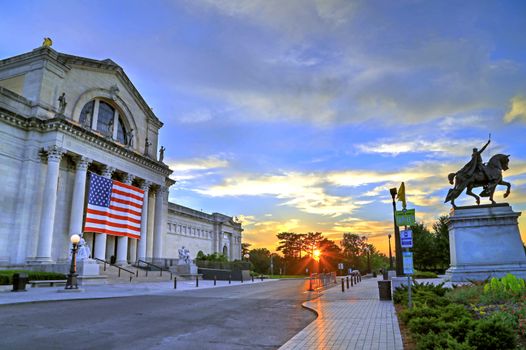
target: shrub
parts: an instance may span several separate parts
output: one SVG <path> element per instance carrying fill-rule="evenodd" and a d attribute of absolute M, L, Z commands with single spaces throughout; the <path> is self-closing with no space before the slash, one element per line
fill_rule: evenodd
<path fill-rule="evenodd" d="M 446 293 L 446 296 L 451 302 L 463 304 L 467 305 L 472 304 L 476 304 L 480 301 L 480 296 L 483 292 L 483 286 L 471 285 L 473 286 L 465 286 L 455 287 L 451 290 Z"/>
<path fill-rule="evenodd" d="M 443 287 L 443 283 L 438 285 L 434 285 L 429 283 L 425 283 L 420 284 L 415 282 L 412 287 L 412 299 L 414 304 L 417 305 L 440 306 L 444 306 L 450 303 L 447 299 L 443 297 L 448 289 Z M 398 304 L 402 304 L 407 302 L 408 295 L 407 297 L 408 288 L 405 285 L 395 289 L 393 296 L 394 303 Z"/>
<path fill-rule="evenodd" d="M 422 279 L 437 278 L 438 276 L 435 272 L 427 271 L 421 271 L 415 270 L 413 275 L 413 279 Z"/>
<path fill-rule="evenodd" d="M 16 273 L 26 273 L 29 280 L 51 280 L 66 279 L 66 276 L 64 274 L 52 272 L 31 271 L 23 270 L 2 270 L 0 273 L 0 284 L 7 285 L 12 284 L 13 275 Z"/>
<path fill-rule="evenodd" d="M 513 275 L 508 273 L 507 275 L 499 279 L 494 277 L 489 282 L 485 284 L 484 288 L 484 292 L 480 300 L 487 304 L 498 303 L 506 302 L 507 300 L 515 298 L 517 299 L 526 294 L 526 288 L 525 281 Z"/>
<path fill-rule="evenodd" d="M 418 337 L 418 342 L 416 348 L 418 350 L 429 350 L 433 349 L 440 350 L 448 349 L 455 350 L 474 350 L 474 348 L 468 344 L 459 342 L 450 335 L 448 334 L 442 334 L 428 333 L 428 334 Z"/>
<path fill-rule="evenodd" d="M 484 350 L 492 350 L 497 349 L 502 350 L 515 348 L 517 341 L 513 323 L 508 316 L 502 314 L 502 312 L 498 312 L 485 319 L 478 320 L 474 330 L 470 331 L 467 336 L 467 340 L 469 344 L 477 349 Z"/>

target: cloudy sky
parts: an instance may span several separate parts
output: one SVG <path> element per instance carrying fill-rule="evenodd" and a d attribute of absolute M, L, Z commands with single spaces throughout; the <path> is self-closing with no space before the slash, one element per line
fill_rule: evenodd
<path fill-rule="evenodd" d="M 469 160 L 472 147 L 482 147 L 491 132 L 492 143 L 482 156 L 486 162 L 495 153 L 511 154 L 510 167 L 504 178 L 514 186 L 508 200 L 515 210 L 526 210 L 526 1 L 416 1 L 279 0 L 221 1 L 16 1 L 0 0 L 0 58 L 27 52 L 40 45 L 44 36 L 52 37 L 56 51 L 98 59 L 110 58 L 120 64 L 159 118 L 166 124 L 161 131 L 161 143 L 167 148 L 166 157 L 177 181 L 170 191 L 170 200 L 207 212 L 220 212 L 240 218 L 245 226 L 244 240 L 258 247 L 275 245 L 275 233 L 320 231 L 338 242 L 345 231 L 368 236 L 384 252 L 392 225 L 392 210 L 388 189 L 405 180 L 410 207 L 416 208 L 418 220 L 430 223 L 450 210 L 443 200 L 448 189 L 447 174 L 462 167 Z M 526 214 L 520 220 L 523 239 L 526 235 Z M 457 204 L 473 204 L 466 197 Z M 495 197 L 502 202 L 501 187 Z"/>

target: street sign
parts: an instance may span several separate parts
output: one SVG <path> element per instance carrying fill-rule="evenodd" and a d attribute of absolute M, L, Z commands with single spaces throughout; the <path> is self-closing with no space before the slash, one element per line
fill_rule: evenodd
<path fill-rule="evenodd" d="M 412 230 L 408 229 L 406 230 L 401 230 L 400 233 L 400 237 L 401 247 L 404 248 L 411 248 L 413 247 Z"/>
<path fill-rule="evenodd" d="M 344 268 L 344 264 L 343 263 L 339 263 L 338 265 L 338 269 L 341 270 L 345 269 Z"/>
<path fill-rule="evenodd" d="M 412 274 L 414 273 L 413 266 L 413 253 L 411 252 L 403 252 L 403 264 L 404 274 Z"/>
<path fill-rule="evenodd" d="M 414 224 L 415 224 L 415 209 L 405 209 L 407 210 L 396 211 L 395 218 L 396 216 L 396 222 L 397 226 L 410 226 Z"/>

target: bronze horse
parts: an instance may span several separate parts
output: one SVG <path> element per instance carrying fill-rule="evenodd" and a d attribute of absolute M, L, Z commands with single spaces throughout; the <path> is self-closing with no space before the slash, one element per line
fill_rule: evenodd
<path fill-rule="evenodd" d="M 497 203 L 492 199 L 497 185 L 502 185 L 507 186 L 507 190 L 504 195 L 504 199 L 510 194 L 511 184 L 502 180 L 502 171 L 508 170 L 509 159 L 510 155 L 496 154 L 488 161 L 487 165 L 483 165 L 485 168 L 485 172 L 479 171 L 469 175 L 464 172 L 450 173 L 448 177 L 450 184 L 454 184 L 454 188 L 450 189 L 446 197 L 445 202 L 451 201 L 453 208 L 456 208 L 454 201 L 462 192 L 467 187 L 466 194 L 475 198 L 478 206 L 480 203 L 480 197 L 473 193 L 471 189 L 478 187 L 483 187 L 483 191 L 479 195 L 483 197 L 489 197 L 489 198 L 493 205 Z"/>

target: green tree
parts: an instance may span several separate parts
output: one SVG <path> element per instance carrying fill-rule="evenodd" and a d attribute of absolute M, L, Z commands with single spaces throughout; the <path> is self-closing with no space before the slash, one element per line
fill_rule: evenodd
<path fill-rule="evenodd" d="M 312 257 L 314 253 L 314 250 L 320 248 L 320 243 L 324 238 L 322 233 L 320 232 L 310 232 L 305 235 L 303 235 L 302 240 L 303 238 L 302 246 L 305 250 L 308 255 Z"/>
<path fill-rule="evenodd" d="M 249 247 L 252 245 L 249 243 L 243 243 L 241 244 L 242 254 L 242 258 L 245 254 L 249 253 Z"/>
<path fill-rule="evenodd" d="M 435 251 L 435 264 L 442 268 L 447 268 L 450 263 L 450 255 L 449 236 L 449 232 L 447 223 L 448 219 L 448 216 L 440 216 L 438 220 L 433 224 L 433 230 L 435 241 L 434 249 Z"/>
<path fill-rule="evenodd" d="M 249 259 L 251 263 L 252 263 L 254 267 L 254 271 L 258 273 L 265 274 L 269 272 L 270 266 L 270 260 L 271 252 L 266 248 L 256 248 L 249 251 L 250 258 Z"/>
<path fill-rule="evenodd" d="M 366 237 L 355 234 L 349 233 L 344 233 L 342 242 L 341 240 L 341 245 L 343 249 L 343 253 L 347 261 L 347 265 L 355 269 L 363 269 L 366 267 L 363 263 L 364 249 L 366 246 Z"/>
<path fill-rule="evenodd" d="M 417 269 L 428 269 L 432 268 L 435 264 L 434 237 L 429 231 L 423 223 L 417 223 L 413 225 L 412 224 L 411 229 L 413 233 L 413 258 L 414 264 Z"/>

